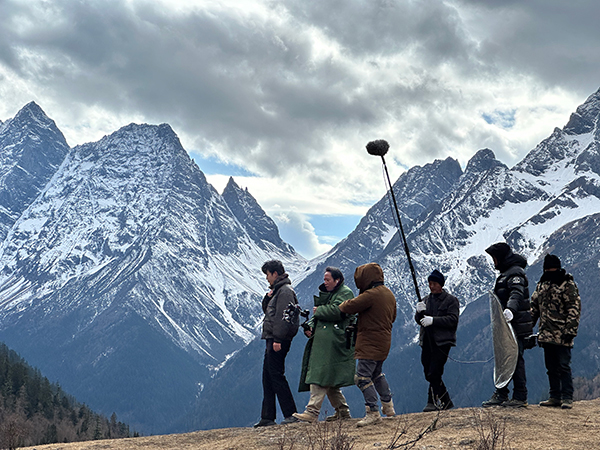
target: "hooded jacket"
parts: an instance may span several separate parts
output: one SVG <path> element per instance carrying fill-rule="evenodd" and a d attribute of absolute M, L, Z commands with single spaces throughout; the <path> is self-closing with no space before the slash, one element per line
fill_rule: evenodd
<path fill-rule="evenodd" d="M 497 262 L 496 267 L 500 272 L 495 284 L 494 291 L 498 297 L 503 309 L 509 309 L 513 314 L 513 320 L 510 322 L 517 337 L 525 337 L 531 335 L 533 331 L 533 325 L 529 295 L 528 280 L 524 269 L 527 265 L 526 259 L 520 255 L 514 253 L 506 243 L 499 243 L 489 247 L 486 252 L 495 258 Z"/>
<path fill-rule="evenodd" d="M 338 307 L 343 313 L 352 314 L 358 313 L 357 328 L 357 337 L 354 358 L 382 361 L 387 358 L 391 345 L 392 325 L 396 318 L 396 301 L 392 291 L 383 284 L 384 276 L 381 267 L 375 263 L 369 263 L 356 268 L 354 276 L 355 283 L 360 293 L 357 297 L 345 301 Z"/>
<path fill-rule="evenodd" d="M 563 269 L 552 272 L 544 272 L 532 296 L 532 313 L 534 326 L 538 319 L 540 319 L 538 341 L 543 344 L 545 343 L 573 347 L 573 338 L 577 335 L 580 317 L 581 303 L 578 288 L 572 276 Z"/>
<path fill-rule="evenodd" d="M 276 279 L 272 286 L 272 295 L 266 294 L 262 302 L 262 308 L 265 315 L 263 321 L 263 329 L 261 339 L 272 339 L 278 343 L 285 341 L 291 341 L 298 331 L 298 321 L 291 323 L 283 320 L 284 313 L 290 303 L 296 304 L 298 303 L 296 295 L 291 285 L 291 281 L 286 273 Z"/>

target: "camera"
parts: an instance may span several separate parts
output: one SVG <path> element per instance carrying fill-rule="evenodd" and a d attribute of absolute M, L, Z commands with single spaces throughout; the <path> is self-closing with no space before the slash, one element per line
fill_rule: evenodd
<path fill-rule="evenodd" d="M 310 312 L 308 309 L 302 309 L 299 305 L 294 303 L 290 303 L 287 307 L 283 314 L 283 320 L 289 323 L 294 324 L 298 324 L 300 316 L 305 318 L 304 323 L 300 324 L 304 330 L 308 330 L 311 328 L 307 323 Z"/>

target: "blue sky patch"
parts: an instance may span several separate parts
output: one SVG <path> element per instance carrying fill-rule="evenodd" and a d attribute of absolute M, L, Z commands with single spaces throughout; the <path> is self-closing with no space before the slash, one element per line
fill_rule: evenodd
<path fill-rule="evenodd" d="M 189 151 L 190 155 L 205 175 L 217 175 L 224 174 L 230 176 L 247 176 L 249 177 L 256 176 L 258 175 L 240 166 L 233 164 L 225 163 L 212 156 L 206 157 L 197 152 Z"/>
<path fill-rule="evenodd" d="M 512 109 L 508 110 L 495 110 L 490 113 L 483 113 L 482 118 L 489 124 L 498 126 L 504 129 L 509 129 L 513 128 L 516 122 L 515 116 L 516 114 L 516 109 Z"/>

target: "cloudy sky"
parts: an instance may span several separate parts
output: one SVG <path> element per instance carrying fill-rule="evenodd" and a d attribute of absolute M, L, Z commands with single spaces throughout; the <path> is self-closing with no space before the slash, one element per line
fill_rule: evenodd
<path fill-rule="evenodd" d="M 385 194 L 380 159 L 367 155 L 364 147 L 372 139 L 386 139 L 391 145 L 386 161 L 394 181 L 405 169 L 451 156 L 464 166 L 479 148 L 491 148 L 498 159 L 511 167 L 557 127 L 563 127 L 576 107 L 600 87 L 600 2 L 594 0 L 285 0 L 0 0 L 0 120 L 11 119 L 22 106 L 33 100 L 57 123 L 71 146 L 97 140 L 130 123 L 169 123 L 210 181 L 220 192 L 230 176 L 250 191 L 279 226 L 283 237 L 307 258 L 319 255 L 347 235 L 372 204 Z"/>

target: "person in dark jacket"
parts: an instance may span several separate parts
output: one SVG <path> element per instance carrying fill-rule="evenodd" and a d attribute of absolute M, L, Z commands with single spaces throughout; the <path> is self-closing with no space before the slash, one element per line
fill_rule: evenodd
<path fill-rule="evenodd" d="M 505 319 L 511 325 L 517 340 L 518 348 L 518 356 L 516 368 L 511 380 L 513 384 L 513 398 L 509 400 L 509 390 L 506 386 L 496 390 L 490 399 L 482 403 L 483 407 L 495 406 L 516 407 L 527 407 L 527 394 L 525 364 L 523 356 L 525 345 L 524 339 L 532 335 L 533 326 L 529 296 L 528 280 L 524 270 L 527 265 L 526 259 L 520 255 L 514 253 L 510 246 L 503 241 L 489 246 L 485 251 L 492 257 L 495 267 L 500 273 L 495 284 L 494 291 L 500 301 Z"/>
<path fill-rule="evenodd" d="M 581 303 L 578 288 L 572 275 L 568 273 L 562 268 L 560 259 L 555 255 L 549 254 L 545 256 L 543 266 L 544 272 L 532 296 L 532 313 L 534 326 L 539 317 L 539 328 L 538 341 L 544 350 L 544 358 L 550 386 L 549 393 L 549 399 L 541 402 L 539 406 L 558 407 L 571 410 L 573 402 L 573 382 L 570 364 L 573 341 L 578 331 L 581 308 Z"/>
<path fill-rule="evenodd" d="M 419 337 L 419 343 L 422 348 L 421 359 L 426 379 L 429 383 L 427 404 L 423 410 L 425 412 L 453 408 L 453 404 L 442 378 L 444 369 L 451 347 L 456 345 L 456 333 L 459 317 L 459 303 L 457 298 L 450 294 L 444 289 L 445 279 L 441 272 L 434 270 L 428 277 L 429 288 L 431 293 L 424 298 L 422 302 L 417 303 L 416 309 L 415 320 L 421 325 Z"/>
<path fill-rule="evenodd" d="M 354 351 L 351 345 L 346 345 L 345 329 L 353 320 L 355 316 L 343 314 L 338 307 L 343 301 L 354 297 L 353 291 L 344 284 L 344 276 L 338 268 L 332 267 L 326 267 L 323 279 L 324 283 L 319 286 L 319 295 L 314 297 L 313 315 L 307 324 L 309 328 L 304 333 L 309 338 L 304 353 L 299 392 L 310 390 L 310 398 L 305 411 L 301 413 L 294 413 L 293 416 L 302 421 L 309 422 L 316 422 L 326 395 L 335 410 L 335 414 L 326 418 L 327 421 L 350 419 L 350 409 L 340 387 L 354 385 L 355 366 Z"/>
<path fill-rule="evenodd" d="M 261 419 L 254 427 L 275 425 L 276 411 L 276 399 L 278 400 L 284 417 L 282 424 L 293 423 L 299 421 L 292 415 L 297 412 L 294 399 L 285 375 L 285 359 L 290 349 L 291 343 L 298 330 L 298 321 L 292 322 L 284 320 L 284 313 L 290 304 L 297 305 L 297 298 L 288 275 L 285 271 L 281 261 L 273 260 L 264 263 L 262 268 L 271 289 L 263 298 L 262 307 L 264 314 L 263 329 L 261 338 L 266 340 L 266 348 L 264 357 L 262 378 L 263 390 L 263 397 Z"/>
<path fill-rule="evenodd" d="M 366 417 L 357 423 L 359 427 L 372 424 L 381 420 L 378 404 L 378 394 L 381 401 L 383 414 L 390 417 L 395 415 L 391 392 L 385 375 L 382 371 L 382 366 L 390 350 L 392 334 L 392 325 L 396 318 L 396 300 L 391 290 L 384 285 L 384 275 L 380 266 L 375 263 L 369 263 L 356 268 L 354 277 L 356 286 L 361 293 L 356 297 L 345 301 L 338 306 L 341 312 L 348 314 L 358 313 L 357 328 L 357 334 L 354 357 L 357 361 L 357 385 L 361 390 L 365 399 L 366 411 Z"/>

